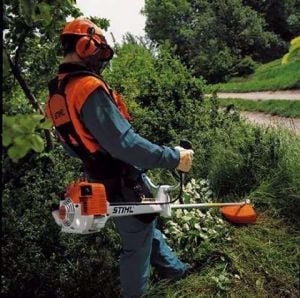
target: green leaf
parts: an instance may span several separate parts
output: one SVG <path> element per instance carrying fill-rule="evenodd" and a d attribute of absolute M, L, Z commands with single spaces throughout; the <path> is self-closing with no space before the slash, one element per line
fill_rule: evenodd
<path fill-rule="evenodd" d="M 38 20 L 42 22 L 44 26 L 46 26 L 50 24 L 52 20 L 51 10 L 51 6 L 48 4 L 44 2 L 42 2 L 37 5 L 39 13 L 37 13 L 34 17 L 35 20 Z"/>
<path fill-rule="evenodd" d="M 10 128 L 14 137 L 20 135 L 24 135 L 25 131 L 23 126 L 22 128 L 22 124 L 21 126 L 20 123 L 16 121 L 16 122 L 11 125 Z M 14 119 L 16 120 L 20 119 L 18 118 Z"/>
<path fill-rule="evenodd" d="M 20 125 L 24 130 L 24 132 L 33 132 L 39 123 L 34 119 L 34 116 L 30 115 L 31 116 L 28 115 L 24 116 L 20 119 Z"/>
<path fill-rule="evenodd" d="M 71 6 L 75 4 L 76 4 L 76 0 L 67 0 L 67 3 L 65 3 Z"/>
<path fill-rule="evenodd" d="M 33 114 L 32 113 L 31 118 L 36 121 L 41 121 L 44 117 L 44 115 L 38 114 Z"/>
<path fill-rule="evenodd" d="M 31 148 L 35 151 L 38 152 L 42 152 L 44 149 L 44 142 L 43 140 L 40 136 L 36 134 L 32 134 L 30 137 L 31 144 Z"/>
<path fill-rule="evenodd" d="M 12 143 L 12 139 L 11 134 L 9 131 L 3 131 L 2 136 L 2 142 L 3 146 L 7 147 L 8 146 Z"/>
<path fill-rule="evenodd" d="M 22 136 L 18 136 L 14 138 L 14 145 L 18 147 L 23 148 L 28 151 L 31 147 L 31 139 L 26 135 L 20 135 Z"/>
<path fill-rule="evenodd" d="M 11 127 L 15 122 L 15 118 L 16 117 L 12 116 L 3 115 L 3 126 L 6 127 Z"/>
<path fill-rule="evenodd" d="M 41 129 L 51 129 L 53 125 L 52 122 L 47 119 L 44 120 L 46 121 L 41 122 L 39 126 Z"/>
<path fill-rule="evenodd" d="M 15 162 L 16 162 L 20 159 L 24 157 L 28 152 L 29 151 L 28 148 L 16 146 L 13 146 L 8 149 L 8 156 Z"/>

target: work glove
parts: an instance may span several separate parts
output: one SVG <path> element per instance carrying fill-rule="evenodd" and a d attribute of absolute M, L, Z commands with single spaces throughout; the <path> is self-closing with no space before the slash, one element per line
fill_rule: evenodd
<path fill-rule="evenodd" d="M 184 149 L 183 147 L 177 146 L 176 145 L 175 149 L 179 150 L 180 154 L 180 160 L 178 165 L 176 169 L 183 172 L 188 172 L 190 169 L 192 165 L 192 162 L 194 151 L 190 149 Z"/>

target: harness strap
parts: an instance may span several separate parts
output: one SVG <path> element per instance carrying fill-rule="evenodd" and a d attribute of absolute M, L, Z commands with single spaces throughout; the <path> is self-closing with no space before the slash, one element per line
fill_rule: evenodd
<path fill-rule="evenodd" d="M 88 150 L 77 133 L 72 121 L 70 115 L 65 93 L 64 94 L 65 87 L 71 78 L 80 75 L 77 73 L 73 75 L 67 75 L 60 83 L 57 77 L 49 83 L 50 98 L 48 102 L 48 108 L 54 123 L 56 129 L 59 133 L 60 137 L 62 137 L 64 141 L 83 161 L 87 159 L 90 155 Z M 53 114 L 51 104 L 57 105 L 60 109 Z M 78 145 L 76 146 L 72 141 L 72 139 L 76 141 Z"/>
<path fill-rule="evenodd" d="M 122 174 L 124 164 L 119 160 L 115 159 L 108 153 L 98 151 L 91 153 L 83 142 L 76 130 L 70 115 L 67 98 L 66 99 L 65 89 L 70 79 L 79 76 L 92 76 L 102 81 L 111 94 L 112 91 L 102 79 L 101 77 L 89 71 L 76 71 L 68 74 L 60 81 L 57 77 L 50 81 L 48 86 L 50 95 L 47 105 L 48 109 L 48 115 L 51 117 L 55 127 L 63 141 L 72 149 L 83 162 L 88 173 L 98 179 L 108 179 Z"/>

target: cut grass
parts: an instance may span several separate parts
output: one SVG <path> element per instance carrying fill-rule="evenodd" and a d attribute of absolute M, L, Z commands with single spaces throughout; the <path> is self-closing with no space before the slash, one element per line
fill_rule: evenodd
<path fill-rule="evenodd" d="M 294 232 L 287 229 L 285 223 L 277 219 L 271 217 L 264 213 L 259 216 L 257 224 L 253 225 L 236 227 L 231 226 L 231 233 L 232 241 L 221 245 L 217 248 L 227 256 L 227 258 L 221 259 L 205 267 L 204 269 L 176 282 L 157 282 L 152 285 L 149 292 L 145 297 L 166 297 L 171 298 L 176 297 L 180 298 L 189 297 L 299 297 L 298 280 L 298 265 L 300 236 Z"/>
<path fill-rule="evenodd" d="M 261 100 L 253 101 L 255 100 L 232 99 L 219 99 L 220 105 L 223 106 L 227 106 L 234 105 L 238 110 L 245 111 L 255 111 L 262 112 L 285 117 L 300 118 L 300 101 L 284 100 Z"/>
<path fill-rule="evenodd" d="M 266 64 L 261 65 L 256 69 L 255 73 L 247 77 L 232 78 L 228 83 L 212 85 L 208 86 L 206 92 L 210 92 L 216 90 L 219 92 L 242 92 L 259 91 L 276 90 L 280 90 L 295 89 L 300 88 L 300 61 L 293 61 L 286 65 L 281 64 L 281 59 L 278 59 Z"/>

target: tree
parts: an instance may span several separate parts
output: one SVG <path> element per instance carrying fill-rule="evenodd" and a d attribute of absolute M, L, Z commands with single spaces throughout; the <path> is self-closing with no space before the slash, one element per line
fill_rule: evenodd
<path fill-rule="evenodd" d="M 109 286 L 100 293 L 105 297 L 116 297 L 117 287 L 115 277 L 117 273 L 111 274 L 111 270 L 116 270 L 117 244 L 115 233 L 106 238 L 105 233 L 100 237 L 75 239 L 62 236 L 51 217 L 51 204 L 55 202 L 66 185 L 80 173 L 80 166 L 77 161 L 65 155 L 58 144 L 54 142 L 54 149 L 46 153 L 38 154 L 44 147 L 43 129 L 50 128 L 44 123 L 43 106 L 46 97 L 48 80 L 55 75 L 61 58 L 59 36 L 67 17 L 78 17 L 81 13 L 71 0 L 4 0 L 4 43 L 5 49 L 3 57 L 4 75 L 3 86 L 4 108 L 2 140 L 5 147 L 3 150 L 2 169 L 4 189 L 2 193 L 2 257 L 3 273 L 1 277 L 1 295 L 8 297 L 65 297 L 70 296 L 89 297 L 99 293 L 98 280 Z M 109 25 L 109 21 L 92 18 L 95 22 L 103 24 L 104 30 Z M 96 279 L 87 287 L 78 287 L 78 284 L 88 284 L 92 275 Z M 115 242 L 109 251 L 104 246 L 111 241 Z M 84 251 L 89 252 L 83 257 Z"/>
<path fill-rule="evenodd" d="M 146 0 L 144 13 L 147 17 L 145 29 L 151 40 L 160 44 L 165 40 L 169 40 L 172 46 L 176 46 L 176 52 L 184 63 L 193 70 L 193 73 L 198 76 L 202 75 L 211 82 L 217 82 L 225 79 L 230 75 L 239 74 L 240 64 L 245 65 L 247 60 L 249 69 L 253 69 L 253 62 L 251 59 L 258 61 L 265 61 L 268 59 L 272 59 L 277 55 L 284 52 L 284 45 L 276 35 L 272 32 L 267 30 L 265 21 L 257 12 L 248 6 L 244 5 L 241 0 L 214 1 L 198 0 L 169 0 L 165 1 L 153 0 Z"/>
<path fill-rule="evenodd" d="M 59 36 L 68 16 L 77 17 L 81 15 L 80 10 L 74 6 L 75 0 L 69 0 L 65 1 L 61 0 L 50 1 L 46 0 L 14 0 L 12 1 L 4 0 L 4 43 L 3 62 L 5 75 L 3 85 L 4 105 L 4 109 L 6 116 L 4 119 L 4 132 L 3 145 L 9 148 L 7 152 L 12 159 L 16 161 L 23 157 L 32 149 L 40 153 L 44 148 L 44 142 L 38 130 L 44 129 L 48 148 L 52 147 L 51 135 L 49 129 L 52 126 L 48 123 L 44 123 L 45 119 L 39 115 L 44 115 L 43 109 L 43 105 L 47 96 L 47 83 L 55 75 L 61 56 Z M 105 19 L 92 18 L 94 22 L 98 22 L 105 30 L 109 25 L 109 21 Z M 36 114 L 31 117 L 27 114 Z"/>
<path fill-rule="evenodd" d="M 243 4 L 250 6 L 263 16 L 267 24 L 269 30 L 279 35 L 285 42 L 289 42 L 291 39 L 300 34 L 300 2 L 297 0 L 269 0 L 261 1 L 249 0 L 245 0 Z"/>
<path fill-rule="evenodd" d="M 154 142 L 161 144 L 169 144 L 175 141 L 179 142 L 179 136 L 182 132 L 187 137 L 190 132 L 190 128 L 199 125 L 201 126 L 200 113 L 195 116 L 197 109 L 202 108 L 202 95 L 204 83 L 202 79 L 194 77 L 175 55 L 174 50 L 167 43 L 157 48 L 155 52 L 151 52 L 136 40 L 132 41 L 132 35 L 128 42 L 122 45 L 117 51 L 117 56 L 112 62 L 111 71 L 107 70 L 104 74 L 111 86 L 123 95 L 131 111 L 133 111 L 134 125 L 135 129 L 143 136 Z"/>

